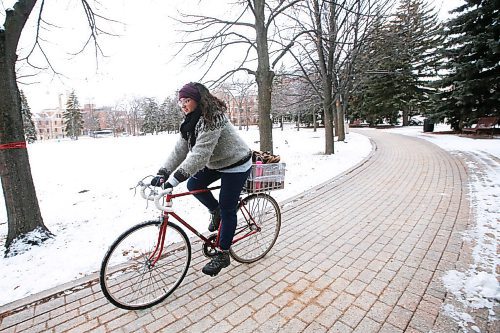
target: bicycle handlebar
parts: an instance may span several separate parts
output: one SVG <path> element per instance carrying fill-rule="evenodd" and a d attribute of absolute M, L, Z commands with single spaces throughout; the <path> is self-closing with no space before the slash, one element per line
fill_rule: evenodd
<path fill-rule="evenodd" d="M 171 194 L 173 189 L 171 188 L 164 189 L 158 192 L 156 189 L 152 190 L 151 191 L 148 195 L 145 193 L 146 189 L 151 188 L 150 185 L 146 184 L 141 181 L 137 184 L 141 187 L 140 193 L 143 198 L 150 201 L 153 201 L 157 209 L 158 209 L 165 212 L 173 212 L 172 206 L 172 202 L 168 202 L 164 206 L 161 202 L 160 204 L 160 199 L 169 194 Z"/>

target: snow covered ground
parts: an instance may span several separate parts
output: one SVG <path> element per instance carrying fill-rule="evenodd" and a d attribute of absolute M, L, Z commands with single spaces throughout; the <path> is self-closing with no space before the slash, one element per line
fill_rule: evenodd
<path fill-rule="evenodd" d="M 33 176 L 44 223 L 56 237 L 22 254 L 9 258 L 0 258 L 0 305 L 73 280 L 97 271 L 107 248 L 120 233 L 139 222 L 158 218 L 159 214 L 152 203 L 148 204 L 130 188 L 135 186 L 139 180 L 148 175 L 155 174 L 174 145 L 177 135 L 160 134 L 136 137 L 104 138 L 97 139 L 81 138 L 76 141 L 48 141 L 31 144 L 28 148 Z M 345 143 L 335 144 L 336 155 L 324 156 L 324 130 L 300 129 L 287 128 L 283 132 L 276 128 L 273 133 L 274 153 L 279 154 L 287 166 L 285 190 L 274 191 L 273 196 L 279 201 L 289 198 L 326 181 L 361 161 L 372 151 L 368 137 L 353 133 L 349 134 Z M 175 206 L 181 216 L 187 216 L 196 229 L 205 231 L 208 224 L 208 212 L 195 198 L 176 199 Z M 3 253 L 7 230 L 7 219 L 2 195 L 0 192 L 0 249 Z M 259 148 L 257 127 L 241 133 L 253 150 Z M 184 182 L 179 189 L 185 189 Z"/>
<path fill-rule="evenodd" d="M 98 139 L 82 138 L 77 141 L 49 141 L 32 144 L 28 149 L 36 188 L 45 224 L 57 236 L 40 246 L 34 247 L 24 254 L 9 258 L 0 258 L 0 305 L 61 284 L 97 271 L 106 249 L 120 232 L 141 221 L 157 218 L 158 212 L 130 189 L 144 176 L 155 173 L 174 144 L 176 135 L 161 134 L 136 137 L 106 138 Z M 422 126 L 383 130 L 406 135 L 417 136 L 430 141 L 455 154 L 465 157 L 472 172 L 470 186 L 473 210 L 478 223 L 463 236 L 472 241 L 474 262 L 466 272 L 450 271 L 443 277 L 443 283 L 466 308 L 487 307 L 493 317 L 493 302 L 500 300 L 500 290 L 495 269 L 500 264 L 496 251 L 499 237 L 500 177 L 500 141 L 467 138 L 450 135 L 422 133 Z M 324 156 L 324 130 L 301 129 L 285 128 L 284 132 L 274 129 L 273 136 L 275 151 L 287 165 L 285 190 L 272 192 L 278 202 L 292 197 L 341 173 L 358 163 L 371 152 L 371 145 L 366 136 L 350 132 L 345 143 L 335 143 L 336 155 Z M 188 214 L 197 229 L 205 230 L 208 219 L 207 211 L 195 200 L 185 198 L 175 202 L 182 216 Z M 470 327 L 474 324 L 464 311 L 447 304 L 445 310 L 452 318 Z M 0 244 L 4 244 L 7 231 L 7 222 L 3 199 L 0 192 Z M 258 129 L 240 132 L 253 149 L 258 149 Z M 438 124 L 435 131 L 449 129 Z M 486 167 L 487 173 L 479 172 Z"/>

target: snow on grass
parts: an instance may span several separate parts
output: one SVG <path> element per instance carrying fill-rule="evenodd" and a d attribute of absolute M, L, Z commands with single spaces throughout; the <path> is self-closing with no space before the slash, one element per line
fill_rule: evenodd
<path fill-rule="evenodd" d="M 144 201 L 132 188 L 145 176 L 155 174 L 174 145 L 179 134 L 162 134 L 136 137 L 104 138 L 99 139 L 83 138 L 78 140 L 44 141 L 29 145 L 28 149 L 33 176 L 44 223 L 55 236 L 39 246 L 35 246 L 23 254 L 7 258 L 0 258 L 0 304 L 4 304 L 90 274 L 99 270 L 101 261 L 107 248 L 117 236 L 128 228 L 142 221 L 157 219 L 159 215 L 153 203 Z M 335 142 L 335 155 L 324 156 L 324 130 L 284 128 L 284 132 L 276 128 L 273 132 L 274 153 L 279 154 L 286 165 L 285 189 L 272 192 L 273 197 L 280 201 L 290 198 L 330 179 L 358 163 L 372 151 L 368 137 L 354 133 L 349 134 L 345 143 Z M 208 211 L 192 196 L 176 199 L 174 206 L 179 215 L 186 218 L 197 230 L 206 231 L 208 223 Z M 0 192 L 0 244 L 4 245 L 7 232 L 7 220 L 3 197 Z M 253 149 L 259 149 L 257 128 L 239 132 Z M 185 182 L 176 191 L 185 190 Z"/>

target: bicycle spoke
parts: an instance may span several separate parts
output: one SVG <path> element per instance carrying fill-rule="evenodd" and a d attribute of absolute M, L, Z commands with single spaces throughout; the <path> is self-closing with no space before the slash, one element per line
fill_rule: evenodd
<path fill-rule="evenodd" d="M 132 228 L 121 236 L 110 248 L 103 261 L 101 272 L 101 287 L 106 297 L 115 305 L 127 309 L 142 309 L 158 303 L 167 297 L 180 283 L 185 276 L 190 262 L 190 247 L 188 238 L 180 228 L 170 223 L 166 227 L 165 241 L 163 249 L 159 249 L 155 252 L 159 229 L 159 221 L 150 221 Z"/>
<path fill-rule="evenodd" d="M 237 223 L 238 236 L 237 241 L 231 246 L 231 253 L 234 259 L 241 262 L 253 262 L 263 257 L 271 248 L 274 244 L 278 235 L 281 223 L 281 217 L 278 206 L 274 200 L 268 194 L 256 194 L 249 196 L 242 201 L 246 204 L 239 210 Z"/>

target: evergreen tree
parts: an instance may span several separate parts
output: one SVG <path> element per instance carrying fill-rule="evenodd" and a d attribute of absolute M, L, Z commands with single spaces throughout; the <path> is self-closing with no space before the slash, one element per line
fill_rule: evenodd
<path fill-rule="evenodd" d="M 353 107 L 353 113 L 359 117 L 368 120 L 372 125 L 386 120 L 391 123 L 397 123 L 398 113 L 402 111 L 403 125 L 407 125 L 410 117 L 415 114 L 428 113 L 430 109 L 430 97 L 434 92 L 430 79 L 435 76 L 438 59 L 436 55 L 436 50 L 442 42 L 442 29 L 437 19 L 434 9 L 429 7 L 424 0 L 402 0 L 392 21 L 385 23 L 381 21 L 375 25 L 370 38 L 363 51 L 359 55 L 355 70 L 357 90 L 352 97 Z"/>
<path fill-rule="evenodd" d="M 158 117 L 159 131 L 161 132 L 168 131 L 168 104 L 167 100 L 164 100 L 162 104 L 159 105 L 158 110 Z"/>
<path fill-rule="evenodd" d="M 374 26 L 367 41 L 360 51 L 360 53 L 354 65 L 353 93 L 351 91 L 351 119 L 365 119 L 372 126 L 385 120 L 394 123 L 397 118 L 397 111 L 394 107 L 393 103 L 393 99 L 396 94 L 395 87 L 396 80 L 394 79 L 395 75 L 396 65 L 394 61 L 396 48 L 390 46 L 389 41 L 395 40 L 393 28 L 379 20 Z"/>
<path fill-rule="evenodd" d="M 434 115 L 438 119 L 445 120 L 455 130 L 461 130 L 464 126 L 475 122 L 479 117 L 493 115 L 500 115 L 499 107 L 500 103 L 499 85 L 500 79 L 500 49 L 499 45 L 500 27 L 499 17 L 500 13 L 498 0 L 465 0 L 465 4 L 451 12 L 460 14 L 446 23 L 446 40 L 442 52 L 444 58 L 442 68 L 445 73 L 437 85 L 439 89 L 438 108 Z"/>
<path fill-rule="evenodd" d="M 182 114 L 177 103 L 176 98 L 167 97 L 162 104 L 162 108 L 164 109 L 165 115 L 166 125 L 166 129 L 168 133 L 173 132 L 178 132 L 179 128 L 182 121 Z"/>
<path fill-rule="evenodd" d="M 23 91 L 20 89 L 21 111 L 22 116 L 25 138 L 28 143 L 32 143 L 37 140 L 37 136 L 36 129 L 34 123 L 32 119 L 32 114 L 25 95 Z"/>
<path fill-rule="evenodd" d="M 142 132 L 147 133 L 158 133 L 160 129 L 159 108 L 157 101 L 153 98 L 144 98 L 142 105 L 143 112 L 144 116 L 144 121 L 142 125 Z"/>
<path fill-rule="evenodd" d="M 396 49 L 394 53 L 394 81 L 395 93 L 392 103 L 394 109 L 402 111 L 403 125 L 408 125 L 409 118 L 413 115 L 426 113 L 430 112 L 430 97 L 434 92 L 431 81 L 436 74 L 438 58 L 435 51 L 442 45 L 442 27 L 438 21 L 436 11 L 423 0 L 402 0 L 396 14 L 396 19 L 391 23 L 395 33 L 394 45 Z"/>
<path fill-rule="evenodd" d="M 83 127 L 83 117 L 82 113 L 79 108 L 79 103 L 76 95 L 74 89 L 70 94 L 67 100 L 66 104 L 66 108 L 63 112 L 63 117 L 65 128 L 66 135 L 73 139 L 77 140 L 82 133 Z"/>

